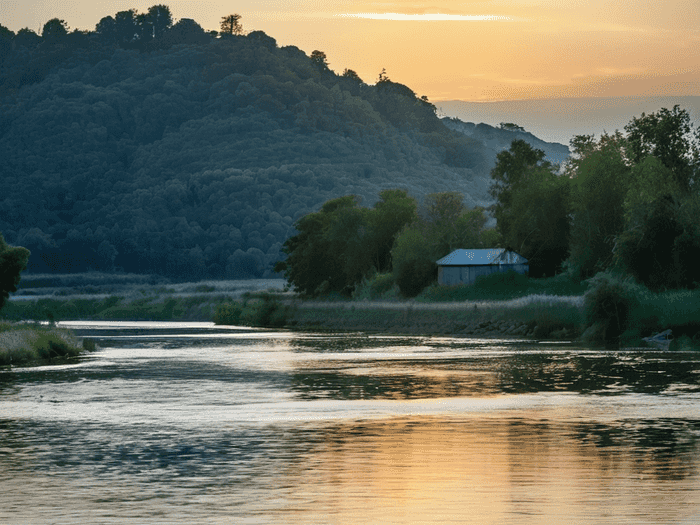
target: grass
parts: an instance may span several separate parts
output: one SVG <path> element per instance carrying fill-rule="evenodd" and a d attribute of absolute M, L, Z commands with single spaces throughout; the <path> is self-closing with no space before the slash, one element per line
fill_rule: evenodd
<path fill-rule="evenodd" d="M 44 361 L 55 358 L 75 357 L 84 350 L 94 350 L 94 343 L 89 340 L 84 340 L 82 345 L 70 331 L 52 326 L 47 326 L 31 324 L 0 323 L 0 366 L 21 365 Z"/>
<path fill-rule="evenodd" d="M 496 273 L 478 278 L 474 284 L 466 285 L 449 286 L 434 284 L 428 287 L 416 297 L 416 301 L 428 302 L 506 300 L 535 295 L 570 296 L 582 296 L 587 288 L 586 283 L 578 282 L 563 274 L 549 278 L 535 279 L 512 272 L 504 273 Z"/>

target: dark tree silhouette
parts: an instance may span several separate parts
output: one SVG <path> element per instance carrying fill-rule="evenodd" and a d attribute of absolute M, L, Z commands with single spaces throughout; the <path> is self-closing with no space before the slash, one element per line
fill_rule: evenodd
<path fill-rule="evenodd" d="M 241 22 L 242 15 L 238 14 L 231 14 L 223 17 L 220 24 L 221 33 L 229 35 L 242 35 L 244 32 Z"/>
<path fill-rule="evenodd" d="M 53 18 L 45 23 L 42 30 L 42 37 L 45 42 L 56 42 L 66 37 L 68 33 L 68 26 L 64 19 Z"/>
<path fill-rule="evenodd" d="M 20 281 L 20 275 L 23 270 L 26 269 L 27 263 L 30 253 L 26 248 L 9 246 L 5 241 L 1 233 L 0 236 L 0 310 L 4 305 L 9 296 L 9 293 L 17 291 L 17 286 Z"/>

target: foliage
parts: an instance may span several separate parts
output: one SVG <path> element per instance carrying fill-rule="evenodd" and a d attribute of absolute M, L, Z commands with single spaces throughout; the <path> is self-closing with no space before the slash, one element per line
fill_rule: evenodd
<path fill-rule="evenodd" d="M 365 277 L 361 283 L 356 288 L 353 294 L 353 299 L 357 300 L 384 299 L 396 297 L 396 284 L 392 273 L 377 273 L 369 277 Z"/>
<path fill-rule="evenodd" d="M 486 219 L 483 209 L 479 208 L 468 210 L 463 202 L 463 196 L 455 192 L 442 192 L 426 196 L 417 219 L 405 228 L 397 237 L 392 249 L 393 271 L 395 280 L 402 294 L 407 297 L 414 297 L 438 277 L 436 261 L 457 248 L 483 248 Z"/>
<path fill-rule="evenodd" d="M 525 130 L 524 128 L 516 124 L 512 123 L 507 123 L 501 122 L 498 127 L 501 129 L 511 131 L 519 131 L 524 132 Z"/>
<path fill-rule="evenodd" d="M 0 233 L 0 310 L 4 306 L 11 292 L 16 292 L 21 278 L 21 272 L 26 269 L 27 263 L 31 252 L 25 248 L 16 246 L 8 246 L 3 237 Z"/>
<path fill-rule="evenodd" d="M 11 365 L 16 366 L 53 358 L 71 357 L 76 356 L 82 351 L 78 342 L 70 332 L 53 327 L 36 325 L 0 323 L 0 366 L 6 366 Z"/>
<path fill-rule="evenodd" d="M 593 278 L 589 280 L 589 287 L 584 296 L 584 320 L 587 326 L 596 334 L 593 339 L 599 338 L 602 342 L 611 343 L 619 340 L 620 336 L 632 327 L 632 313 L 639 305 L 639 297 L 635 287 L 629 280 L 621 279 L 607 273 L 599 273 Z"/>
<path fill-rule="evenodd" d="M 294 226 L 300 232 L 286 241 L 283 249 L 288 258 L 276 266 L 276 271 L 284 271 L 286 279 L 300 292 L 314 296 L 331 292 L 337 292 L 347 295 L 373 270 L 384 271 L 390 270 L 392 266 L 390 251 L 398 232 L 415 217 L 416 202 L 402 190 L 385 190 L 380 193 L 380 201 L 371 209 L 361 208 L 357 196 L 345 196 L 325 202 L 320 211 L 300 218 Z"/>
<path fill-rule="evenodd" d="M 204 31 L 194 20 L 182 19 L 174 26 L 168 6 L 156 5 L 143 12 L 128 9 L 102 18 L 91 33 L 69 34 L 60 45 L 51 44 L 29 30 L 5 34 L 0 73 L 0 181 L 5 189 L 0 208 L 0 228 L 8 240 L 32 250 L 29 270 L 36 272 L 126 271 L 195 278 L 271 277 L 285 240 L 295 234 L 294 222 L 332 198 L 354 193 L 371 207 L 381 189 L 402 188 L 418 198 L 446 187 L 462 191 L 471 206 L 486 199 L 484 184 L 474 184 L 488 170 L 493 151 L 480 142 L 445 127 L 431 105 L 406 86 L 387 80 L 373 87 L 352 76 L 319 69 L 309 56 L 294 46 L 281 47 L 262 31 L 222 39 Z M 386 248 L 372 264 L 386 268 L 390 257 Z"/>
<path fill-rule="evenodd" d="M 697 219 L 700 208 L 700 197 L 682 200 L 667 193 L 661 193 L 651 202 L 634 206 L 628 212 L 627 227 L 617 239 L 615 255 L 620 265 L 639 281 L 652 290 L 660 290 L 672 288 L 692 288 L 700 285 L 700 226 Z"/>
<path fill-rule="evenodd" d="M 571 200 L 572 220 L 570 228 L 569 258 L 568 262 L 570 270 L 574 275 L 585 278 L 611 267 L 613 260 L 613 251 L 616 237 L 622 232 L 624 224 L 624 211 L 623 206 L 630 183 L 630 170 L 624 155 L 625 140 L 620 133 L 612 135 L 603 135 L 598 142 L 589 136 L 576 137 L 572 142 L 575 155 L 567 170 L 567 174 L 571 177 Z"/>
<path fill-rule="evenodd" d="M 672 109 L 662 108 L 657 112 L 635 118 L 625 127 L 631 160 L 635 163 L 639 163 L 649 156 L 655 157 L 672 172 L 674 181 L 682 191 L 687 193 L 696 182 L 700 173 L 700 129 L 693 131 L 689 113 L 676 104 Z"/>
<path fill-rule="evenodd" d="M 404 297 L 415 297 L 437 277 L 437 269 L 428 240 L 419 225 L 404 229 L 397 238 L 392 251 L 394 279 Z"/>
<path fill-rule="evenodd" d="M 509 150 L 498 154 L 496 164 L 491 173 L 494 182 L 490 191 L 496 202 L 490 208 L 497 221 L 497 229 L 502 244 L 528 259 L 531 274 L 535 276 L 552 275 L 558 270 L 568 253 L 569 221 L 568 217 L 569 179 L 556 175 L 553 165 L 544 159 L 545 155 L 542 150 L 535 149 L 523 140 L 514 140 Z"/>

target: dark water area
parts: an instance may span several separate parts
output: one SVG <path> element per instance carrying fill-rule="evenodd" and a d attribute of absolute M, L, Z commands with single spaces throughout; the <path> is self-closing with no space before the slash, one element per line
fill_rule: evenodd
<path fill-rule="evenodd" d="M 699 523 L 700 354 L 637 349 L 606 351 L 566 343 L 353 334 L 313 334 L 213 326 L 206 323 L 74 323 L 62 323 L 95 340 L 102 349 L 68 363 L 0 371 L 0 523 L 516 523 Z"/>

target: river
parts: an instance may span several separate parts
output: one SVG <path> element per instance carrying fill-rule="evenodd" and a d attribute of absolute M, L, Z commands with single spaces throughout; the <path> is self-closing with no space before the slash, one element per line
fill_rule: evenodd
<path fill-rule="evenodd" d="M 216 326 L 206 323 L 62 322 L 79 335 L 95 338 L 100 350 L 67 363 L 0 371 L 0 524 L 134 523 L 337 524 L 461 523 L 476 524 L 700 523 L 700 354 L 643 350 L 603 351 L 567 343 L 385 335 L 300 333 Z"/>

